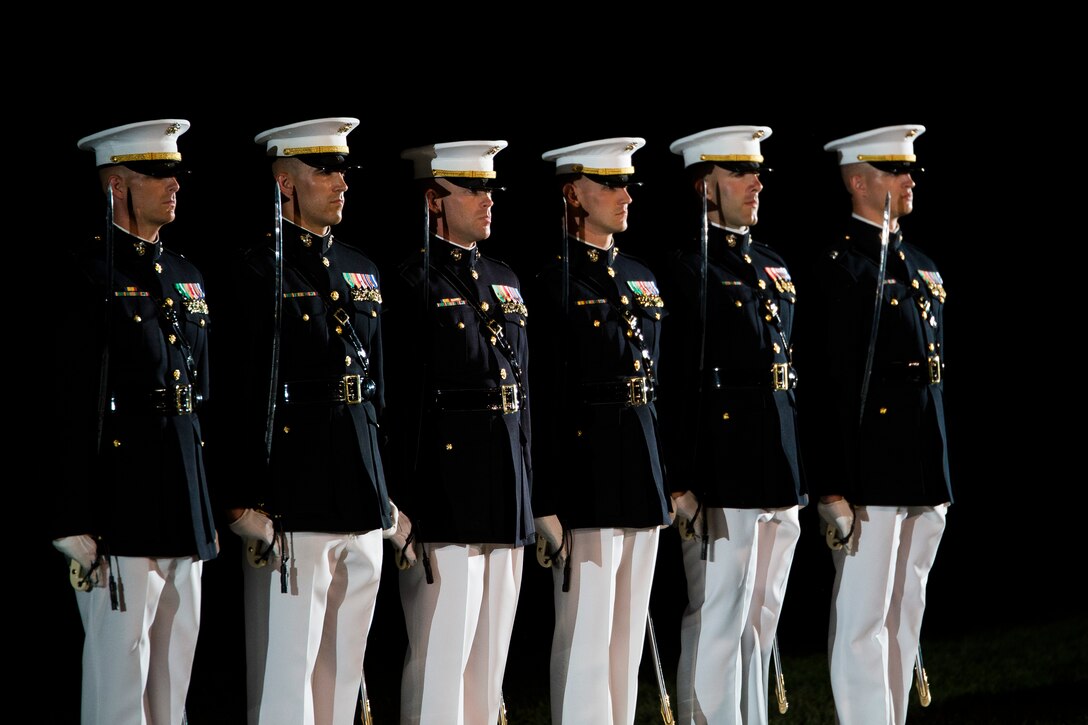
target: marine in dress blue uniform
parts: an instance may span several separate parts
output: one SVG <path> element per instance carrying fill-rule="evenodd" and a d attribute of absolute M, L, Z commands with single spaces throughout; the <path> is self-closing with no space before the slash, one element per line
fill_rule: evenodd
<path fill-rule="evenodd" d="M 85 290 L 73 298 L 88 301 L 105 300 L 77 323 L 66 325 L 62 360 L 69 360 L 73 350 L 88 355 L 70 389 L 77 391 L 72 415 L 63 417 L 65 453 L 61 464 L 67 493 L 59 498 L 54 544 L 69 558 L 84 631 L 82 713 L 83 723 L 182 723 L 199 626 L 202 562 L 216 557 L 217 543 L 203 461 L 199 407 L 209 397 L 208 344 L 209 311 L 201 272 L 181 255 L 165 249 L 160 229 L 174 220 L 181 168 L 177 140 L 189 127 L 188 120 L 164 119 L 115 127 L 80 139 L 78 147 L 95 153 L 101 184 L 110 202 L 112 228 L 77 260 Z"/>
<path fill-rule="evenodd" d="M 533 354 L 536 361 L 537 479 L 533 504 L 539 536 L 545 536 L 554 573 L 555 628 L 551 654 L 551 698 L 553 722 L 631 723 L 634 719 L 637 685 L 660 528 L 671 521 L 655 404 L 661 323 L 667 312 L 654 275 L 642 262 L 620 252 L 613 235 L 627 229 L 628 186 L 633 180 L 632 156 L 645 140 L 625 137 L 593 141 L 546 152 L 543 159 L 554 163 L 566 209 L 566 259 L 541 271 L 530 294 L 539 314 L 534 318 Z"/>
<path fill-rule="evenodd" d="M 944 281 L 934 261 L 905 240 L 900 221 L 912 211 L 917 161 L 913 144 L 925 129 L 917 124 L 876 129 L 832 141 L 824 148 L 838 153 L 842 176 L 853 203 L 853 215 L 842 234 L 820 258 L 812 277 L 813 295 L 807 319 L 812 342 L 811 359 L 805 365 L 806 410 L 823 411 L 804 439 L 814 492 L 820 495 L 820 513 L 828 524 L 836 573 L 829 638 L 831 678 L 839 723 L 904 723 L 925 603 L 925 586 L 944 530 L 947 507 L 952 502 L 944 408 Z M 890 192 L 889 234 L 877 329 L 873 330 L 885 200 Z M 871 344 L 872 366 L 865 375 Z"/>
<path fill-rule="evenodd" d="M 675 313 L 666 324 L 669 405 L 662 410 L 670 436 L 670 465 L 677 481 L 692 488 L 673 492 L 678 515 L 693 534 L 682 541 L 689 602 L 682 621 L 677 704 L 680 723 L 767 723 L 770 656 L 800 529 L 798 511 L 807 501 L 799 452 L 792 336 L 797 290 L 785 261 L 774 249 L 753 239 L 752 228 L 757 222 L 764 164 L 760 146 L 772 133 L 766 126 L 729 126 L 700 132 L 675 141 L 669 149 L 682 156 L 706 214 L 706 280 L 703 288 L 703 253 L 700 248 L 679 251 L 672 261 L 669 291 Z"/>
<path fill-rule="evenodd" d="M 413 520 L 413 548 L 421 561 L 401 572 L 400 586 L 408 639 L 401 689 L 401 723 L 492 723 L 498 720 L 503 679 L 521 583 L 525 544 L 533 542 L 531 438 L 528 389 L 529 363 L 526 329 L 528 313 L 517 275 L 505 264 L 482 253 L 478 244 L 490 236 L 495 155 L 508 145 L 503 141 L 458 141 L 408 149 L 401 155 L 412 162 L 428 221 L 428 239 L 402 264 L 390 297 L 390 316 L 397 321 L 397 336 L 390 346 L 390 407 L 395 419 L 399 471 L 404 480 L 396 495 Z"/>
<path fill-rule="evenodd" d="M 261 246 L 249 253 L 235 275 L 235 293 L 226 325 L 232 349 L 223 359 L 230 369 L 232 428 L 238 433 L 233 470 L 245 472 L 231 491 L 231 529 L 245 539 L 245 578 L 248 711 L 249 723 L 350 723 L 355 713 L 364 656 L 380 580 L 383 530 L 392 535 L 397 511 L 388 498 L 377 429 L 384 402 L 381 277 L 374 263 L 359 250 L 334 237 L 331 228 L 341 221 L 351 160 L 346 137 L 358 124 L 357 118 L 314 119 L 271 129 L 254 138 L 272 159 L 272 173 L 281 194 L 283 271 L 279 320 L 273 313 L 277 289 L 274 245 Z M 270 452 L 266 444 L 273 339 L 278 339 Z"/>

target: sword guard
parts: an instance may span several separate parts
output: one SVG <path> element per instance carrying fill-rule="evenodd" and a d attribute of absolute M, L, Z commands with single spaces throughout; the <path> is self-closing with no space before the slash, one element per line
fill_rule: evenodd
<path fill-rule="evenodd" d="M 409 533 L 403 548 L 398 549 L 394 547 L 394 559 L 398 569 L 403 571 L 407 570 L 413 566 L 414 562 L 407 557 L 406 553 L 409 547 L 414 547 L 413 540 L 413 534 Z"/>
<path fill-rule="evenodd" d="M 835 552 L 843 548 L 843 544 L 840 542 L 837 528 L 830 524 L 827 524 L 825 532 L 825 536 L 828 547 Z"/>
<path fill-rule="evenodd" d="M 258 539 L 251 539 L 247 541 L 246 554 L 248 564 L 254 568 L 261 568 L 267 566 L 272 555 L 273 545 L 261 546 L 264 542 Z"/>
<path fill-rule="evenodd" d="M 677 527 L 682 540 L 693 540 L 695 537 L 695 532 L 693 522 L 682 516 L 678 516 L 677 521 Z"/>
<path fill-rule="evenodd" d="M 553 563 L 552 559 L 547 553 L 547 542 L 546 537 L 538 535 L 536 545 L 536 555 L 539 565 L 545 568 L 551 568 Z"/>
<path fill-rule="evenodd" d="M 78 591 L 88 592 L 92 589 L 93 585 L 89 571 L 85 573 L 80 563 L 73 558 L 70 562 L 69 575 L 70 573 L 70 581 L 74 589 Z"/>

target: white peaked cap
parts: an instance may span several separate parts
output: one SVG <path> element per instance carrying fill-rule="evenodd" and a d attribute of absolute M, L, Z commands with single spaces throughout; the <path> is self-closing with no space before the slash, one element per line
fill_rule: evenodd
<path fill-rule="evenodd" d="M 908 162 L 913 163 L 917 161 L 913 146 L 915 141 L 925 130 L 924 126 L 914 124 L 884 127 L 859 133 L 829 142 L 824 147 L 824 151 L 838 151 L 840 165 L 865 162 Z"/>
<path fill-rule="evenodd" d="M 548 151 L 541 156 L 544 161 L 555 161 L 557 174 L 578 173 L 601 176 L 629 175 L 634 173 L 632 158 L 634 153 L 646 144 L 645 139 L 637 137 L 617 137 L 578 144 Z"/>
<path fill-rule="evenodd" d="M 670 151 L 683 157 L 685 167 L 702 162 L 744 162 L 760 164 L 765 160 L 760 151 L 760 142 L 772 136 L 772 130 L 765 126 L 738 125 L 711 129 L 696 133 L 674 141 L 670 146 Z"/>
<path fill-rule="evenodd" d="M 284 157 L 318 154 L 346 154 L 350 153 L 346 137 L 360 123 L 359 119 L 350 117 L 333 117 L 304 121 L 270 129 L 257 134 L 253 141 L 259 144 L 265 144 L 266 151 L 269 156 Z"/>
<path fill-rule="evenodd" d="M 508 146 L 508 142 L 501 140 L 477 140 L 441 143 L 408 149 L 401 153 L 401 158 L 411 160 L 413 164 L 414 178 L 419 179 L 441 178 L 460 179 L 494 179 L 497 175 L 494 169 L 494 159 L 497 154 Z"/>
<path fill-rule="evenodd" d="M 141 161 L 182 161 L 176 140 L 191 127 L 189 121 L 181 119 L 160 119 L 129 124 L 109 129 L 85 137 L 76 142 L 80 150 L 94 150 L 96 159 L 96 166 L 101 166 Z"/>

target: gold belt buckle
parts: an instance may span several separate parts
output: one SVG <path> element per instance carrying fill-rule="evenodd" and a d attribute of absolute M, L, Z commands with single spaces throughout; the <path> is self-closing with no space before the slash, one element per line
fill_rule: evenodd
<path fill-rule="evenodd" d="M 789 391 L 789 363 L 774 363 L 771 370 L 772 374 L 772 389 L 776 391 Z"/>
<path fill-rule="evenodd" d="M 192 404 L 192 384 L 182 384 L 175 386 L 175 407 L 177 414 L 181 415 L 186 414 L 191 414 L 193 409 Z"/>
<path fill-rule="evenodd" d="M 937 384 L 941 382 L 941 363 L 939 355 L 932 355 L 927 358 L 929 377 L 929 384 Z"/>
<path fill-rule="evenodd" d="M 632 377 L 627 379 L 628 393 L 628 398 L 627 405 L 632 406 L 646 405 L 649 401 L 649 394 L 650 388 L 645 377 Z"/>
<path fill-rule="evenodd" d="M 503 385 L 499 386 L 502 408 L 502 413 L 505 415 L 519 412 L 520 408 L 520 403 L 518 394 L 517 383 L 509 385 Z"/>
<path fill-rule="evenodd" d="M 363 403 L 362 386 L 362 377 L 356 374 L 344 375 L 340 383 L 345 404 L 352 405 Z"/>

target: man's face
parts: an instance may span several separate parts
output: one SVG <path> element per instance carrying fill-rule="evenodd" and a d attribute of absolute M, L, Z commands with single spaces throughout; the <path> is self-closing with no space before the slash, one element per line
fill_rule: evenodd
<path fill-rule="evenodd" d="M 156 231 L 162 226 L 175 220 L 176 194 L 180 187 L 176 177 L 154 177 L 127 170 L 121 175 L 130 196 L 131 205 L 137 227 L 135 231 Z"/>
<path fill-rule="evenodd" d="M 715 165 L 712 172 L 706 177 L 708 194 L 708 215 L 725 226 L 738 229 L 756 224 L 758 220 L 759 194 L 763 187 L 757 172 L 739 173 Z"/>
<path fill-rule="evenodd" d="M 341 221 L 345 202 L 345 193 L 348 188 L 345 178 L 344 172 L 319 169 L 308 165 L 296 159 L 292 159 L 293 163 L 277 174 L 283 191 L 292 198 L 291 203 L 300 217 L 294 221 L 304 227 L 313 231 L 326 231 Z"/>
<path fill-rule="evenodd" d="M 568 194 L 568 202 L 577 204 L 584 212 L 583 220 L 586 236 L 590 238 L 615 234 L 625 231 L 628 225 L 628 205 L 633 201 L 626 187 L 612 187 L 603 185 L 583 176 L 570 183 L 574 194 Z"/>
<path fill-rule="evenodd" d="M 468 189 L 439 178 L 435 182 L 449 193 L 445 196 L 432 199 L 432 213 L 437 213 L 439 220 L 438 233 L 448 240 L 463 246 L 487 239 L 491 232 L 491 210 L 494 203 L 490 191 Z"/>
<path fill-rule="evenodd" d="M 891 192 L 891 202 L 890 217 L 894 220 L 910 214 L 913 209 L 913 190 L 915 183 L 909 173 L 893 174 L 866 164 L 864 201 L 875 213 L 878 217 L 882 216 L 886 194 Z"/>

